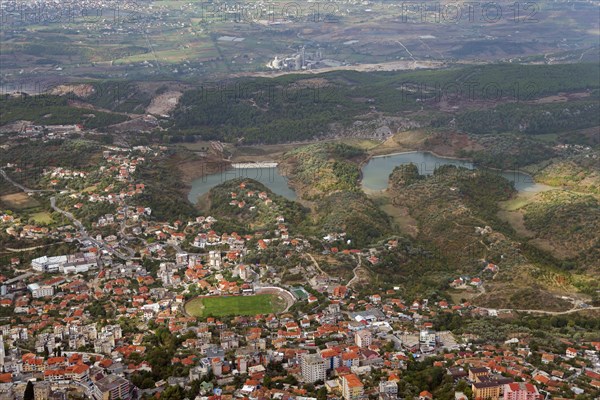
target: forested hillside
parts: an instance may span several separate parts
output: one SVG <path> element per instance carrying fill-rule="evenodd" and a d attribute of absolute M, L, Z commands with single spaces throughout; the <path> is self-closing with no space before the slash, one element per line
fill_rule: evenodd
<path fill-rule="evenodd" d="M 600 104 L 597 98 L 592 100 L 553 104 L 529 104 L 517 103 L 503 104 L 491 109 L 467 111 L 456 115 L 439 118 L 432 122 L 433 127 L 444 127 L 452 125 L 464 132 L 476 134 L 487 134 L 511 132 L 519 132 L 532 135 L 552 133 L 598 126 L 600 125 Z"/>
<path fill-rule="evenodd" d="M 546 65 L 522 65 L 500 64 L 457 68 L 443 70 L 364 73 L 352 71 L 341 71 L 319 74 L 317 78 L 300 75 L 289 75 L 270 79 L 244 78 L 209 84 L 185 93 L 174 113 L 174 120 L 168 127 L 172 135 L 180 140 L 190 136 L 197 138 L 249 143 L 278 143 L 312 139 L 333 134 L 333 126 L 349 128 L 355 121 L 378 114 L 407 116 L 426 124 L 432 121 L 434 127 L 449 127 L 454 115 L 440 112 L 441 103 L 447 101 L 464 105 L 456 116 L 456 127 L 470 133 L 502 132 L 511 131 L 533 134 L 555 132 L 566 128 L 594 126 L 598 124 L 597 91 L 600 86 L 597 66 L 592 64 Z M 528 104 L 527 102 L 553 94 L 583 91 L 593 98 L 568 104 Z M 495 109 L 481 111 L 476 106 L 480 101 L 498 103 Z M 430 111 L 427 118 L 417 112 L 425 109 Z"/>
<path fill-rule="evenodd" d="M 74 107 L 69 106 L 67 97 L 46 95 L 42 96 L 26 96 L 15 98 L 5 95 L 0 97 L 0 126 L 13 122 L 23 120 L 42 125 L 69 124 L 80 124 L 89 129 L 104 127 L 128 120 L 127 116 Z"/>

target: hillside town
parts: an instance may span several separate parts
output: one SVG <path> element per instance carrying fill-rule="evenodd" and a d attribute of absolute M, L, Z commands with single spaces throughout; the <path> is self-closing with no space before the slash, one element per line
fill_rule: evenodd
<path fill-rule="evenodd" d="M 459 321 L 474 318 L 504 320 L 515 312 L 477 307 L 466 300 L 405 297 L 399 288 L 381 290 L 375 286 L 362 286 L 358 270 L 378 263 L 381 250 L 398 247 L 398 240 L 390 240 L 380 248 L 354 249 L 343 232 L 332 232 L 319 239 L 297 234 L 270 193 L 254 189 L 250 181 L 241 181 L 230 193 L 222 206 L 236 212 L 256 213 L 266 218 L 267 227 L 246 235 L 219 230 L 219 218 L 200 214 L 189 220 L 160 221 L 154 217 L 153 205 L 143 200 L 148 185 L 140 171 L 168 149 L 164 147 L 133 147 L 105 146 L 97 167 L 78 170 L 45 167 L 37 174 L 40 190 L 19 186 L 25 201 L 48 202 L 62 223 L 50 223 L 9 210 L 0 210 L 0 229 L 15 240 L 50 240 L 36 249 L 34 258 L 16 248 L 2 260 L 0 303 L 0 399 L 34 398 L 39 399 L 93 398 L 97 400 L 157 398 L 164 399 L 398 399 L 411 392 L 414 399 L 433 400 L 433 388 L 443 385 L 454 399 L 531 400 L 571 398 L 600 390 L 600 341 L 564 340 L 554 352 L 531 345 L 532 337 L 523 332 L 491 344 L 476 329 L 454 334 L 443 321 Z M 199 298 L 207 308 L 211 299 L 251 297 L 270 296 L 274 305 L 266 312 L 237 313 L 235 309 L 213 314 L 195 314 L 189 306 Z M 502 266 L 482 259 L 480 275 L 457 277 L 447 284 L 459 291 L 478 293 Z M 349 260 L 357 266 L 352 277 L 337 277 L 322 269 L 313 254 Z M 28 177 L 26 165 L 2 165 L 3 184 L 16 184 L 12 177 Z M 252 261 L 273 253 L 281 254 L 280 261 L 292 265 Z M 416 365 L 431 376 L 417 385 L 413 381 Z"/>
<path fill-rule="evenodd" d="M 198 0 L 0 0 L 0 400 L 600 400 L 600 0 L 500 2 L 452 2 L 376 0 Z"/>

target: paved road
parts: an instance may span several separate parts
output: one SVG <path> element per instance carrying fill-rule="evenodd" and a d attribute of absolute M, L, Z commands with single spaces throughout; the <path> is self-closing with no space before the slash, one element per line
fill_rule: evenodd
<path fill-rule="evenodd" d="M 176 253 L 184 253 L 189 255 L 190 256 L 202 257 L 207 258 L 209 255 L 209 253 L 194 253 L 183 250 L 179 245 L 171 241 L 169 241 L 165 244 L 170 246 L 174 249 Z"/>
<path fill-rule="evenodd" d="M 547 311 L 543 310 L 525 309 L 492 309 L 501 312 L 517 312 L 534 314 L 557 315 L 561 315 L 574 313 L 587 310 L 600 310 L 600 307 L 592 307 L 582 308 L 577 306 L 565 311 Z"/>
<path fill-rule="evenodd" d="M 41 245 L 32 247 L 24 248 L 19 248 L 21 249 L 6 247 L 5 249 L 10 252 L 25 252 L 48 247 L 63 243 L 65 242 L 54 242 L 56 243 L 52 243 L 45 245 Z"/>
<path fill-rule="evenodd" d="M 0 168 L 0 174 L 3 178 L 16 187 L 23 191 L 27 193 L 34 193 L 51 192 L 55 192 L 55 190 L 36 190 L 28 188 L 16 182 L 9 177 L 4 170 Z"/>
<path fill-rule="evenodd" d="M 53 195 L 50 199 L 51 208 L 55 211 L 60 213 L 71 221 L 80 232 L 82 239 L 90 242 L 102 249 L 121 259 L 126 261 L 131 259 L 133 255 L 133 250 L 129 249 L 130 255 L 125 255 L 117 251 L 103 242 L 95 239 L 90 236 L 85 228 L 81 222 L 74 217 L 72 213 L 65 211 L 61 209 L 56 206 L 56 199 Z"/>
<path fill-rule="evenodd" d="M 109 246 L 90 237 L 82 223 L 78 220 L 70 213 L 61 209 L 56 206 L 56 199 L 53 195 L 50 199 L 51 208 L 55 211 L 60 213 L 70 220 L 80 232 L 83 239 L 91 242 L 119 258 L 123 260 L 129 260 L 134 256 L 134 252 L 131 248 L 124 247 L 130 255 L 128 256 L 122 254 L 113 249 Z M 54 190 L 36 190 L 28 188 L 16 182 L 9 177 L 4 170 L 0 168 L 0 175 L 6 180 L 13 185 L 26 193 L 57 192 Z"/>

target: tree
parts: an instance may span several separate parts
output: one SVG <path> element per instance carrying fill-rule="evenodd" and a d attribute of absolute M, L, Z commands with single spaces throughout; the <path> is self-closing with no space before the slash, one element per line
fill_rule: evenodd
<path fill-rule="evenodd" d="M 317 392 L 317 400 L 327 400 L 327 388 L 323 386 Z"/>
<path fill-rule="evenodd" d="M 33 381 L 28 381 L 24 394 L 23 400 L 33 400 L 34 398 L 34 386 L 32 382 Z"/>
<path fill-rule="evenodd" d="M 183 389 L 180 386 L 176 385 L 174 386 L 170 386 L 163 392 L 161 396 L 160 395 L 161 400 L 178 400 L 183 398 L 185 394 Z"/>
<path fill-rule="evenodd" d="M 263 386 L 265 386 L 267 388 L 271 388 L 272 386 L 272 378 L 268 376 L 265 376 L 263 380 Z"/>

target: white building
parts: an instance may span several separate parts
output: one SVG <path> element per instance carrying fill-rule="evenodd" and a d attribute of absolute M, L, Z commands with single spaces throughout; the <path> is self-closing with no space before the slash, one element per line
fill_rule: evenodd
<path fill-rule="evenodd" d="M 86 272 L 98 266 L 98 257 L 96 253 L 90 253 L 78 253 L 71 255 L 67 256 L 67 261 L 61 268 L 60 266 L 58 270 L 66 274 L 73 273 L 81 273 Z"/>
<path fill-rule="evenodd" d="M 160 309 L 160 305 L 157 303 L 153 303 L 151 304 L 143 304 L 142 308 L 144 315 L 144 319 L 149 320 L 153 318 L 158 313 Z"/>
<path fill-rule="evenodd" d="M 301 358 L 301 368 L 302 376 L 305 382 L 309 383 L 313 383 L 319 380 L 325 381 L 326 377 L 326 368 L 325 361 L 320 354 L 303 354 Z"/>
<path fill-rule="evenodd" d="M 428 329 L 424 329 L 420 331 L 419 341 L 421 346 L 429 347 L 431 348 L 435 348 L 436 344 L 436 332 Z"/>
<path fill-rule="evenodd" d="M 59 267 L 59 271 L 65 274 L 75 274 L 88 272 L 89 270 L 97 267 L 97 262 L 95 261 L 93 262 L 85 262 L 73 264 L 67 264 L 60 268 Z"/>
<path fill-rule="evenodd" d="M 54 292 L 54 288 L 52 286 L 46 285 L 42 285 L 42 286 L 36 283 L 32 283 L 27 286 L 28 289 L 31 293 L 33 298 L 40 298 L 49 296 L 53 296 Z"/>
<path fill-rule="evenodd" d="M 398 386 L 396 382 L 394 381 L 386 381 L 382 380 L 379 384 L 379 393 L 382 394 L 388 394 L 393 396 L 391 397 L 396 397 L 398 392 Z"/>
<path fill-rule="evenodd" d="M 4 368 L 5 360 L 5 350 L 3 340 L 3 336 L 4 335 L 0 334 L 0 370 L 1 372 Z"/>
<path fill-rule="evenodd" d="M 219 270 L 221 269 L 221 255 L 220 251 L 210 251 L 209 254 L 209 263 L 210 267 Z"/>
<path fill-rule="evenodd" d="M 31 261 L 32 268 L 36 271 L 41 272 L 57 272 L 60 266 L 64 265 L 67 261 L 67 256 L 58 256 L 52 257 L 42 256 L 44 257 L 37 258 Z"/>
<path fill-rule="evenodd" d="M 49 257 L 45 256 L 32 260 L 31 265 L 34 270 L 40 272 L 52 273 L 61 272 L 66 274 L 73 273 L 80 273 L 89 271 L 89 270 L 98 266 L 97 261 L 98 254 L 94 253 L 77 253 L 72 255 Z"/>

